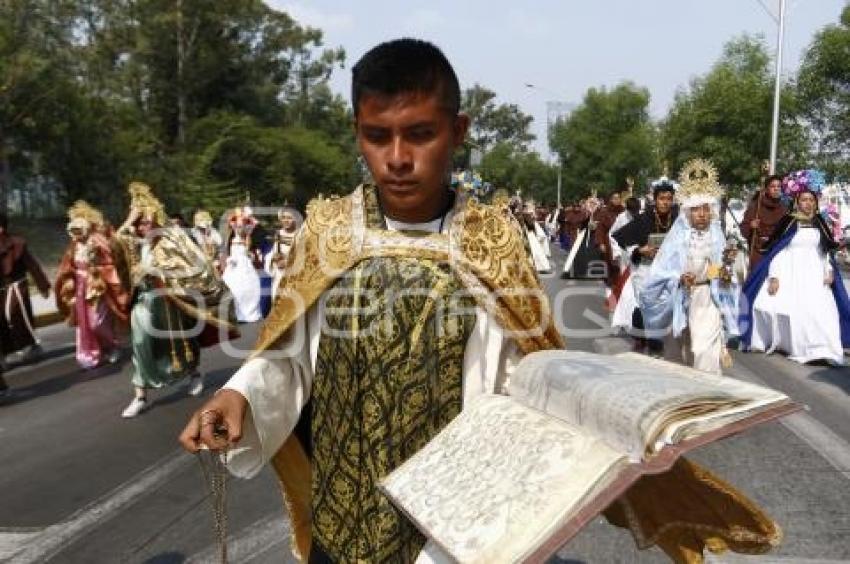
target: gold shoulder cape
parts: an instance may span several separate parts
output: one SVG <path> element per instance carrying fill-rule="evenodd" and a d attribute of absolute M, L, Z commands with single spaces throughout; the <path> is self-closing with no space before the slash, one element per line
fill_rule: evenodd
<path fill-rule="evenodd" d="M 364 259 L 381 256 L 418 257 L 447 262 L 480 306 L 495 318 L 524 353 L 564 347 L 563 340 L 555 328 L 548 300 L 525 249 L 523 236 L 496 207 L 480 204 L 458 195 L 448 234 L 435 234 L 414 238 L 390 231 L 366 229 L 363 186 L 347 197 L 314 201 L 309 206 L 306 220 L 295 240 L 274 306 L 266 320 L 255 348 L 254 356 L 274 345 L 286 332 L 340 276 Z"/>
<path fill-rule="evenodd" d="M 308 207 L 307 219 L 295 239 L 273 308 L 259 335 L 253 357 L 273 346 L 340 276 L 364 259 L 380 256 L 419 257 L 446 261 L 481 307 L 493 316 L 524 353 L 564 347 L 564 342 L 555 327 L 548 300 L 525 247 L 524 235 L 499 208 L 457 197 L 448 234 L 431 234 L 420 238 L 389 231 L 366 228 L 363 185 L 344 198 L 314 200 Z M 765 513 L 732 486 L 683 458 L 667 473 L 642 478 L 604 513 L 614 525 L 630 528 L 640 549 L 657 544 L 676 562 L 702 563 L 703 548 L 719 553 L 727 549 L 748 553 L 764 553 L 780 542 L 781 530 Z M 281 483 L 292 526 L 292 545 L 295 555 L 305 560 L 311 549 L 311 463 L 299 440 L 293 434 L 287 439 L 271 461 Z"/>
<path fill-rule="evenodd" d="M 181 228 L 167 227 L 159 229 L 156 243 L 152 246 L 150 266 L 142 266 L 139 254 L 139 241 L 133 234 L 119 230 L 116 236 L 130 262 L 130 281 L 135 287 L 146 277 L 155 280 L 160 292 L 174 305 L 188 315 L 202 321 L 210 327 L 212 337 L 209 344 L 238 336 L 232 300 L 228 298 L 229 290 L 217 274 L 211 262 L 197 245 Z"/>

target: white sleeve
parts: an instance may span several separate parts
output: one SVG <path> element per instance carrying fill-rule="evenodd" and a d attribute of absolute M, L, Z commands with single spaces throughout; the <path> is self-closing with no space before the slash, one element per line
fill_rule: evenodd
<path fill-rule="evenodd" d="M 823 264 L 823 268 L 824 280 L 828 277 L 833 274 L 833 268 L 830 259 L 830 255 L 828 252 L 824 252 L 818 244 L 817 250 L 821 258 Z"/>
<path fill-rule="evenodd" d="M 481 308 L 475 308 L 476 322 L 468 341 L 464 356 L 463 383 L 464 388 L 463 395 L 465 404 L 471 398 L 481 394 L 505 393 L 511 374 L 523 355 L 514 340 L 507 337 L 501 327 L 494 318 Z"/>
<path fill-rule="evenodd" d="M 295 323 L 286 338 L 257 357 L 246 362 L 231 378 L 223 388 L 236 391 L 247 399 L 249 406 L 243 425 L 243 436 L 240 442 L 230 450 L 228 468 L 233 475 L 243 478 L 254 477 L 274 455 L 293 430 L 310 395 L 314 369 L 311 350 L 318 339 L 314 339 L 312 333 L 318 333 L 318 306 L 313 306 L 302 319 Z"/>

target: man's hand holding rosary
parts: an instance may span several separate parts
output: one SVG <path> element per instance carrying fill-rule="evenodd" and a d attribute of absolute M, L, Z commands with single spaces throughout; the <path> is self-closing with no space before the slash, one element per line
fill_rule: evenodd
<path fill-rule="evenodd" d="M 179 437 L 179 441 L 185 449 L 198 457 L 205 485 L 210 494 L 214 521 L 214 530 L 220 550 L 220 563 L 227 563 L 227 523 L 226 500 L 227 470 L 227 450 L 241 439 L 242 425 L 247 407 L 247 400 L 237 392 L 225 389 L 218 392 L 199 410 L 193 416 Z"/>
<path fill-rule="evenodd" d="M 225 451 L 229 446 L 234 445 L 241 439 L 242 425 L 247 408 L 247 400 L 240 394 L 234 390 L 223 389 L 218 392 L 200 409 L 196 412 L 182 432 L 179 438 L 181 445 L 191 453 L 197 453 L 200 449 L 205 448 L 214 451 Z"/>

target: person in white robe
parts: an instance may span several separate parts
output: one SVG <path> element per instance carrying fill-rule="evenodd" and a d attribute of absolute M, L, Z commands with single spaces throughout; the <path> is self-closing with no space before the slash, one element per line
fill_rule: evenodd
<path fill-rule="evenodd" d="M 282 208 L 278 212 L 279 229 L 275 232 L 273 242 L 271 247 L 264 257 L 264 268 L 266 272 L 272 279 L 271 287 L 272 299 L 277 296 L 278 287 L 284 275 L 287 258 L 294 243 L 299 223 L 296 210 L 289 208 Z"/>
<path fill-rule="evenodd" d="M 688 163 L 682 171 L 678 196 L 682 210 L 654 260 L 639 297 L 640 306 L 648 329 L 665 333 L 671 329 L 675 338 L 681 338 L 683 355 L 687 363 L 699 370 L 721 375 L 723 366 L 731 361 L 726 345 L 728 338 L 738 335 L 737 315 L 739 286 L 728 260 L 725 238 L 719 220 L 719 199 L 722 194 L 714 167 L 706 161 L 698 159 Z"/>
<path fill-rule="evenodd" d="M 262 319 L 261 300 L 262 292 L 260 278 L 254 265 L 254 252 L 251 246 L 251 234 L 257 223 L 248 207 L 241 207 L 236 209 L 229 220 L 230 234 L 222 279 L 229 288 L 234 300 L 237 321 L 244 323 L 256 322 Z"/>
<path fill-rule="evenodd" d="M 548 238 L 538 222 L 535 220 L 534 204 L 527 204 L 519 220 L 524 229 L 535 268 L 538 273 L 548 273 L 552 271 L 551 263 L 549 259 L 550 256 Z"/>
<path fill-rule="evenodd" d="M 850 303 L 833 255 L 837 245 L 827 224 L 817 212 L 819 186 L 790 183 L 786 180 L 784 188 L 794 187 L 796 192 L 785 195 L 794 201 L 794 209 L 780 221 L 761 262 L 757 266 L 744 288 L 745 308 L 752 304 L 751 311 L 745 310 L 744 319 L 747 328 L 743 338 L 745 348 L 770 354 L 777 350 L 786 353 L 789 359 L 799 363 L 824 361 L 837 366 L 844 365 L 844 347 L 850 345 Z"/>

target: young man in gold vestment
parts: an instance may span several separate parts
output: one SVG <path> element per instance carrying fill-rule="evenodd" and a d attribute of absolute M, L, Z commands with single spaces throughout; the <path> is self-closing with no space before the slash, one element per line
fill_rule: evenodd
<path fill-rule="evenodd" d="M 470 119 L 460 112 L 460 86 L 450 63 L 435 46 L 418 40 L 402 39 L 375 46 L 354 66 L 352 93 L 357 141 L 374 180 L 343 198 L 312 201 L 288 258 L 286 272 L 254 352 L 220 392 L 191 417 L 179 440 L 187 450 L 228 448 L 228 469 L 238 476 L 251 477 L 270 461 L 281 481 L 292 523 L 294 552 L 306 562 L 432 562 L 440 553 L 377 489 L 377 482 L 431 440 L 477 394 L 505 393 L 506 380 L 522 355 L 563 345 L 521 234 L 499 208 L 469 201 L 449 189 L 453 153 L 464 141 Z M 670 530 L 686 539 L 655 538 L 652 542 L 677 547 L 688 542 L 688 549 L 710 535 L 679 526 Z M 717 506 L 747 515 L 729 494 Z M 636 489 L 651 500 L 667 482 Z M 686 519 L 676 510 L 655 517 L 659 526 L 672 519 Z M 629 509 L 609 516 L 622 523 L 635 512 Z M 715 526 L 720 519 L 710 508 L 703 512 Z M 693 479 L 694 467 L 673 470 Z M 762 537 L 750 536 L 748 547 L 758 548 Z M 636 498 L 639 518 L 646 499 Z M 761 534 L 771 526 L 745 528 Z M 714 491 L 713 483 L 695 489 Z M 654 526 L 642 531 L 654 535 Z"/>

